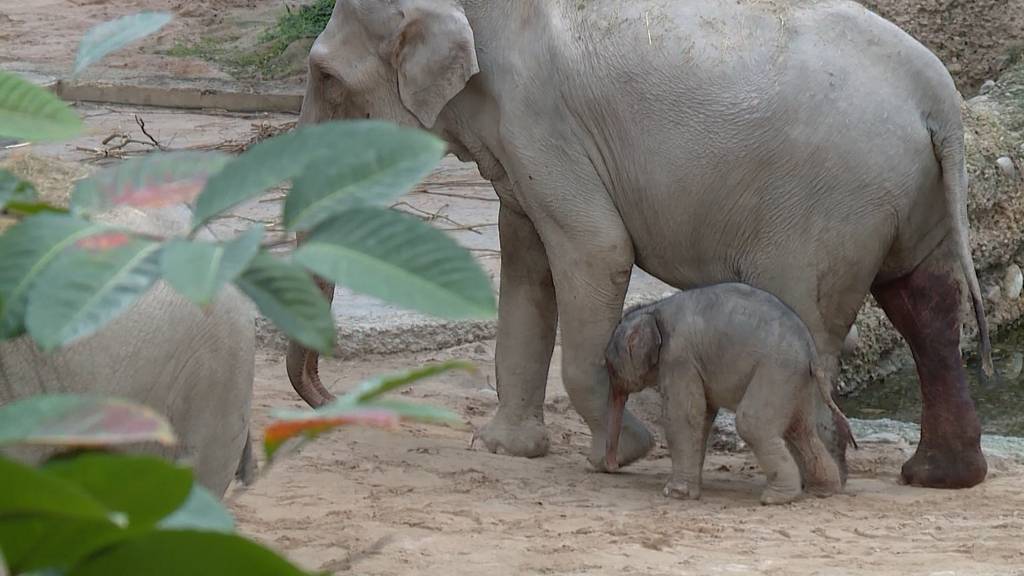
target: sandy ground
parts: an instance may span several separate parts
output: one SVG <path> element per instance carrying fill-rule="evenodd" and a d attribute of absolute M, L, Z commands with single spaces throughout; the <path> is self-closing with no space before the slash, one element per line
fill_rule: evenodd
<path fill-rule="evenodd" d="M 698 502 L 670 501 L 659 494 L 671 465 L 664 446 L 622 475 L 590 473 L 583 456 L 589 437 L 579 417 L 570 409 L 559 378 L 557 351 L 545 410 L 554 450 L 550 456 L 532 461 L 491 454 L 479 447 L 469 449 L 471 432 L 409 424 L 396 432 L 352 429 L 330 435 L 272 469 L 255 486 L 230 498 L 242 531 L 284 553 L 308 569 L 361 574 L 744 574 L 1001 575 L 1024 574 L 1024 467 L 992 460 L 989 480 L 975 489 L 951 492 L 907 487 L 897 484 L 897 470 L 911 448 L 880 444 L 866 445 L 851 455 L 851 478 L 844 494 L 827 499 L 807 499 L 782 507 L 760 507 L 757 498 L 764 482 L 749 453 L 709 455 L 704 498 Z M 479 375 L 455 374 L 424 383 L 406 397 L 454 409 L 477 427 L 485 422 L 496 406 L 496 397 L 488 387 L 493 342 L 438 353 L 324 364 L 325 381 L 337 392 L 372 374 L 454 357 L 471 359 L 482 369 Z M 271 408 L 301 405 L 286 380 L 284 365 L 276 355 L 262 355 L 258 360 L 254 424 L 261 429 Z"/>

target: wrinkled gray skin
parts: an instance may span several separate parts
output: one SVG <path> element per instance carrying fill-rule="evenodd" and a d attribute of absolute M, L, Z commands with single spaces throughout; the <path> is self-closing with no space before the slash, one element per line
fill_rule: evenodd
<path fill-rule="evenodd" d="M 187 301 L 162 282 L 157 284 L 128 311 L 98 332 L 50 355 L 42 353 L 28 337 L 0 343 L 0 405 L 39 393 L 95 393 L 125 398 L 147 405 L 168 418 L 180 441 L 173 450 L 154 445 L 131 447 L 130 452 L 144 452 L 183 461 L 193 466 L 197 480 L 216 496 L 221 497 L 237 473 L 244 482 L 253 479 L 255 461 L 248 438 L 254 377 L 255 347 L 254 312 L 247 300 L 234 288 L 227 288 L 205 312 Z M 144 232 L 161 233 L 188 229 L 189 214 L 167 210 L 152 216 L 127 208 L 98 218 Z M 11 449 L 10 454 L 33 464 L 51 456 L 54 451 L 37 449 Z"/>
<path fill-rule="evenodd" d="M 816 433 L 816 398 L 822 399 L 844 424 L 843 432 L 849 435 L 849 425 L 831 397 L 831 386 L 818 362 L 813 341 L 802 321 L 775 296 L 742 284 L 726 283 L 679 293 L 652 305 L 641 306 L 628 311 L 614 333 L 605 353 L 610 382 L 606 468 L 617 469 L 617 433 L 629 394 L 657 385 L 664 399 L 666 436 L 672 459 L 672 474 L 663 491 L 667 497 L 700 499 L 703 464 L 710 430 L 720 408 L 735 411 L 737 432 L 751 448 L 769 481 L 761 496 L 762 504 L 783 504 L 798 498 L 805 480 L 809 491 L 822 497 L 841 491 L 842 481 L 839 468 Z"/>
<path fill-rule="evenodd" d="M 603 350 L 619 319 L 633 264 L 679 289 L 736 280 L 769 291 L 795 310 L 810 331 L 830 381 L 836 376 L 839 352 L 867 293 L 916 274 L 911 297 L 887 299 L 891 317 L 898 302 L 909 302 L 920 327 L 935 305 L 956 312 L 969 292 L 982 335 L 982 357 L 989 366 L 986 325 L 967 242 L 966 179 L 959 95 L 941 61 L 908 35 L 856 3 L 842 1 L 756 2 L 748 0 L 338 0 L 331 20 L 310 51 L 308 83 L 300 123 L 379 117 L 442 135 L 460 160 L 474 161 L 500 197 L 501 282 L 496 362 L 499 409 L 480 434 L 489 449 L 529 457 L 544 455 L 550 446 L 543 419 L 545 385 L 558 321 L 563 335 L 563 380 L 571 401 L 592 432 L 591 464 L 603 470 L 608 383 L 603 364 Z M 980 427 L 961 375 L 959 352 L 950 342 L 910 341 L 932 368 L 921 381 L 926 393 L 921 449 L 904 468 L 905 480 L 922 485 L 964 486 L 979 483 L 987 471 L 979 447 Z M 316 375 L 317 355 L 293 343 L 289 353 L 289 373 L 297 390 L 315 406 L 331 399 Z M 651 434 L 627 412 L 619 452 L 620 466 L 642 457 L 652 446 Z M 820 406 L 821 432 L 838 459 L 844 457 L 825 406 Z M 929 280 L 941 289 L 937 305 L 925 300 Z M 935 330 L 958 340 L 960 320 Z"/>

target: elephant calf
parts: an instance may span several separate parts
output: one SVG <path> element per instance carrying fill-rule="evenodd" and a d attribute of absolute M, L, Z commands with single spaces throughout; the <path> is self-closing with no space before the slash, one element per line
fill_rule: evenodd
<path fill-rule="evenodd" d="M 672 459 L 672 474 L 663 492 L 669 497 L 699 499 L 703 463 L 709 431 L 719 408 L 735 410 L 737 432 L 751 447 L 769 482 L 761 497 L 762 504 L 779 504 L 792 501 L 802 493 L 801 468 L 809 491 L 822 496 L 841 491 L 840 469 L 817 434 L 815 422 L 816 394 L 821 394 L 851 440 L 848 423 L 831 397 L 829 382 L 818 363 L 813 338 L 796 314 L 770 293 L 739 283 L 726 283 L 679 293 L 655 304 L 630 309 L 617 327 L 605 352 L 611 386 L 606 465 L 612 471 L 618 466 L 618 445 L 627 395 L 658 384 L 665 398 L 666 432 Z"/>

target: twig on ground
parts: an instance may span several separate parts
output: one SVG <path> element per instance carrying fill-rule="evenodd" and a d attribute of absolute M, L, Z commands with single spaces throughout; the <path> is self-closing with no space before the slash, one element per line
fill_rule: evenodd
<path fill-rule="evenodd" d="M 146 126 L 144 120 L 137 114 L 135 114 L 134 117 L 136 123 L 139 127 L 142 133 L 149 139 L 153 146 L 154 146 L 161 150 L 165 149 L 163 145 L 162 145 L 146 130 Z"/>
<path fill-rule="evenodd" d="M 461 199 L 482 201 L 489 202 L 499 202 L 499 198 L 489 197 L 479 197 L 460 194 L 442 192 L 423 189 L 417 189 L 412 191 L 412 193 L 455 198 Z M 483 184 L 475 184 L 473 185 L 483 187 Z"/>
<path fill-rule="evenodd" d="M 441 212 L 446 209 L 449 205 L 444 205 L 435 212 L 431 212 L 415 207 L 407 202 L 401 201 L 392 205 L 391 208 L 396 209 L 400 206 L 406 207 L 413 211 L 410 215 L 416 216 L 429 222 L 436 220 L 442 220 L 451 224 L 458 229 L 465 229 L 477 234 L 482 234 L 479 230 L 475 230 L 476 226 L 468 226 L 458 222 L 443 214 Z M 406 213 L 410 213 L 402 210 L 398 210 Z"/>

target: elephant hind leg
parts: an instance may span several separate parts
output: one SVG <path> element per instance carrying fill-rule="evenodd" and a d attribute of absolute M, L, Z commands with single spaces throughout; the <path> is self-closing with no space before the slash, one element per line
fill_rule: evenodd
<path fill-rule="evenodd" d="M 902 480 L 908 484 L 934 488 L 966 488 L 982 483 L 987 473 L 987 465 L 980 447 L 981 427 L 967 385 L 960 350 L 961 311 L 965 282 L 951 242 L 947 240 L 913 271 L 902 277 L 873 287 L 873 295 L 911 348 L 919 378 L 922 398 L 921 437 L 916 453 L 902 467 Z"/>
<path fill-rule="evenodd" d="M 785 437 L 800 469 L 807 492 L 817 496 L 826 496 L 838 493 L 842 490 L 842 482 L 839 467 L 816 432 L 813 424 L 808 421 L 808 416 L 800 413 L 787 431 Z M 809 406 L 804 414 L 812 414 L 813 407 Z"/>

